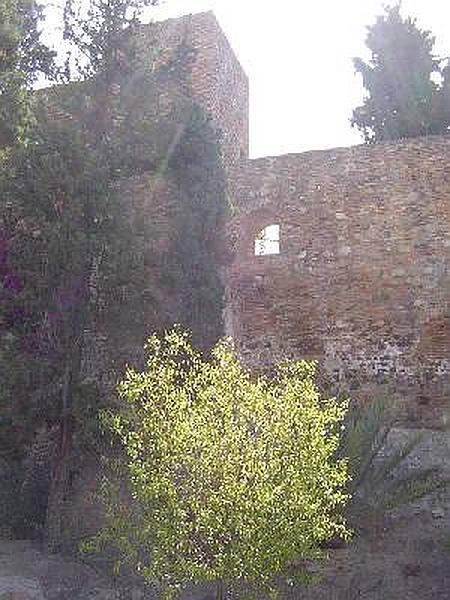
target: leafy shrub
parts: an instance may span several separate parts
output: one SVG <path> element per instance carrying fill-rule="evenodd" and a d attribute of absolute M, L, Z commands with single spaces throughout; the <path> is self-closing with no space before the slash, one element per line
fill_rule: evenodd
<path fill-rule="evenodd" d="M 335 457 L 346 406 L 320 397 L 314 381 L 315 364 L 305 362 L 288 363 L 279 368 L 275 379 L 253 378 L 239 363 L 229 343 L 221 342 L 213 349 L 211 360 L 206 360 L 192 348 L 186 335 L 175 328 L 161 339 L 155 336 L 149 339 L 147 370 L 141 373 L 129 370 L 119 387 L 122 409 L 108 415 L 108 424 L 122 440 L 125 456 L 122 468 L 133 500 L 127 506 L 119 492 L 111 487 L 105 527 L 96 542 L 112 542 L 125 560 L 132 564 L 148 581 L 158 584 L 167 596 L 174 595 L 189 583 L 216 582 L 218 599 L 228 589 L 247 588 L 273 590 L 275 581 L 295 559 L 315 558 L 320 554 L 319 544 L 337 535 L 346 537 L 348 533 L 340 514 L 347 499 L 344 489 L 348 478 L 346 461 Z"/>

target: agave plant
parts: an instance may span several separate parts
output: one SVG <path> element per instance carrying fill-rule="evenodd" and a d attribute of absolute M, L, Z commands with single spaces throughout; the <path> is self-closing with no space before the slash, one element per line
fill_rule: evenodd
<path fill-rule="evenodd" d="M 348 458 L 352 478 L 348 485 L 348 490 L 352 498 L 347 507 L 349 522 L 356 527 L 361 524 L 363 519 L 382 514 L 389 510 L 418 500 L 435 490 L 447 484 L 440 476 L 437 467 L 419 470 L 407 468 L 407 461 L 422 440 L 422 433 L 418 433 L 397 448 L 389 442 L 388 437 L 394 426 L 395 414 L 392 403 L 384 398 L 361 406 L 353 406 L 347 413 L 339 454 Z"/>

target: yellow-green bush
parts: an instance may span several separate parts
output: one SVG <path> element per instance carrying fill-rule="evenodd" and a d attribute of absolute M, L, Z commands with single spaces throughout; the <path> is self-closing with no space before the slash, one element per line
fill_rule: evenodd
<path fill-rule="evenodd" d="M 125 560 L 129 562 L 149 581 L 159 584 L 168 596 L 175 593 L 187 583 L 218 582 L 218 598 L 222 590 L 242 585 L 267 590 L 294 560 L 317 557 L 319 544 L 337 535 L 346 536 L 348 531 L 338 513 L 347 498 L 344 490 L 348 476 L 346 461 L 334 459 L 347 406 L 320 397 L 314 381 L 315 364 L 305 362 L 288 363 L 279 368 L 276 379 L 254 378 L 241 366 L 228 342 L 221 342 L 213 349 L 211 360 L 206 360 L 192 348 L 186 335 L 175 329 L 161 339 L 155 336 L 149 339 L 147 369 L 141 373 L 129 369 L 119 388 L 123 409 L 107 416 L 109 424 L 122 441 L 125 455 L 123 469 L 133 500 L 128 507 L 119 501 L 119 496 L 110 496 L 106 527 L 100 536 L 116 545 Z"/>

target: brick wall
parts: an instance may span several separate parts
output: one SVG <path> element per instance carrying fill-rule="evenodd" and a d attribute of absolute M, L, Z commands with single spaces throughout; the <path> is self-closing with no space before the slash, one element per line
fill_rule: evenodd
<path fill-rule="evenodd" d="M 164 79 L 155 81 L 155 124 L 159 120 L 164 131 L 168 114 L 183 128 L 189 117 L 190 98 L 199 103 L 209 114 L 220 141 L 229 178 L 229 194 L 236 211 L 228 226 L 230 247 L 222 250 L 226 301 L 225 319 L 227 332 L 236 339 L 242 356 L 251 367 L 266 367 L 283 356 L 318 358 L 331 381 L 350 387 L 353 397 L 365 389 L 365 381 L 392 385 L 408 402 L 409 417 L 434 424 L 443 424 L 450 366 L 449 255 L 450 138 L 426 138 L 397 143 L 329 150 L 248 160 L 248 81 L 213 14 L 203 13 L 141 27 L 140 41 L 144 59 L 152 61 L 156 72 L 161 65 L 172 65 L 172 69 L 161 69 Z M 148 175 L 124 184 L 125 215 L 130 206 L 139 226 L 147 219 L 149 227 L 157 225 L 163 241 L 165 232 L 173 231 L 172 195 L 180 192 Z M 178 318 L 179 308 L 175 297 L 158 280 L 158 262 L 164 261 L 164 242 L 156 254 L 137 234 L 142 260 L 149 264 L 149 286 L 167 310 L 164 315 L 151 312 L 155 303 L 149 299 L 146 333 Z M 119 343 L 111 343 L 117 329 L 114 323 L 103 344 L 114 357 L 110 359 L 112 372 L 142 344 L 142 337 L 129 334 Z M 254 256 L 254 238 L 267 224 L 280 224 L 281 254 L 272 256 Z M 92 352 L 98 351 L 100 337 L 93 336 Z M 170 148 L 172 140 L 161 135 L 162 144 Z M 108 329 L 95 323 L 93 331 Z M 180 62 L 178 53 L 188 52 Z"/>
<path fill-rule="evenodd" d="M 177 137 L 190 121 L 192 112 L 192 100 L 200 105 L 210 117 L 220 142 L 225 168 L 230 169 L 248 155 L 248 85 L 247 78 L 212 13 L 208 12 L 150 24 L 141 27 L 135 40 L 139 53 L 152 64 L 155 76 L 150 90 L 155 143 L 147 148 L 149 163 L 157 164 L 157 160 L 173 151 Z M 169 252 L 179 229 L 180 196 L 183 192 L 167 173 L 161 175 L 148 173 L 121 181 L 119 196 L 123 205 L 121 212 L 124 219 L 134 231 L 133 250 L 137 269 L 144 273 L 142 285 L 143 306 L 136 310 L 129 298 L 133 288 L 133 273 L 129 274 L 130 282 L 124 281 L 107 297 L 101 292 L 109 283 L 98 279 L 92 282 L 93 298 L 99 305 L 94 312 L 96 316 L 85 333 L 84 374 L 100 381 L 103 387 L 108 388 L 124 370 L 126 364 L 143 366 L 143 346 L 148 336 L 155 331 L 160 331 L 176 322 L 183 323 L 183 289 L 174 289 L 174 282 L 168 282 L 167 263 Z M 201 331 L 205 338 L 209 340 L 207 331 Z M 62 116 L 56 110 L 56 117 L 62 121 Z"/>
<path fill-rule="evenodd" d="M 231 193 L 238 210 L 228 226 L 234 256 L 225 274 L 227 285 L 226 325 L 228 333 L 238 340 L 239 350 L 248 364 L 255 367 L 266 366 L 283 356 L 318 358 L 331 379 L 353 389 L 351 393 L 357 396 L 367 383 L 390 384 L 408 400 L 407 417 L 424 422 L 444 425 L 450 366 L 450 274 L 449 270 L 450 248 L 450 139 L 436 137 L 369 147 L 363 146 L 252 160 L 233 174 L 230 183 Z M 280 255 L 254 256 L 254 240 L 260 230 L 271 223 L 280 225 Z"/>
<path fill-rule="evenodd" d="M 153 54 L 151 58 L 156 66 L 170 63 L 174 58 L 177 51 L 185 45 L 187 53 L 192 48 L 192 54 L 185 57 L 185 71 L 177 73 L 178 83 L 184 86 L 184 92 L 200 105 L 212 119 L 222 149 L 225 167 L 229 167 L 248 155 L 248 79 L 212 12 L 206 12 L 151 24 L 142 28 L 143 41 L 148 40 L 148 44 L 152 49 Z"/>
<path fill-rule="evenodd" d="M 221 145 L 229 178 L 229 193 L 236 212 L 228 227 L 231 248 L 223 251 L 230 263 L 223 272 L 227 295 L 225 316 L 227 332 L 236 339 L 243 358 L 252 367 L 266 367 L 283 356 L 318 358 L 329 380 L 350 389 L 353 397 L 376 394 L 378 386 L 387 386 L 407 400 L 406 418 L 436 425 L 444 424 L 450 365 L 449 254 L 450 139 L 432 138 L 404 142 L 248 160 L 248 81 L 212 13 L 204 13 L 143 27 L 143 36 L 155 50 L 155 65 L 173 61 L 174 49 L 184 46 L 195 49 L 183 72 L 173 73 L 183 94 L 196 100 L 211 117 Z M 269 223 L 281 225 L 281 255 L 254 256 L 254 240 L 259 231 Z M 162 89 L 170 106 L 169 88 Z"/>

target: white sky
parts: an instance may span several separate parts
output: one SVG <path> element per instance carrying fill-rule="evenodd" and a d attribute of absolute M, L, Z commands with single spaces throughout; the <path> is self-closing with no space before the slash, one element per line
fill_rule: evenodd
<path fill-rule="evenodd" d="M 362 142 L 359 134 L 350 127 L 349 120 L 352 111 L 362 100 L 363 90 L 360 80 L 353 72 L 352 57 L 365 55 L 365 28 L 383 11 L 384 0 L 165 0 L 164 5 L 149 12 L 155 18 L 164 18 L 213 9 L 249 78 L 250 84 L 250 152 L 253 157 L 356 144 Z M 450 4 L 445 0 L 402 0 L 403 14 L 416 17 L 420 27 L 431 30 L 436 38 L 435 53 L 445 56 L 450 55 Z"/>

